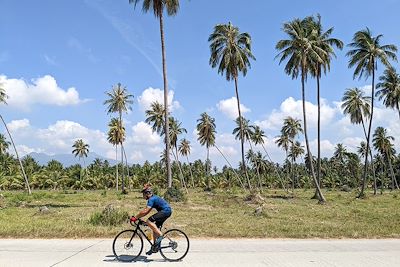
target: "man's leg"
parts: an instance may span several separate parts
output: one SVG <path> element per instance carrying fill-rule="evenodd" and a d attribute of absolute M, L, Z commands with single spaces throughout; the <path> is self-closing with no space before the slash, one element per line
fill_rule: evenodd
<path fill-rule="evenodd" d="M 161 232 L 158 228 L 155 223 L 152 222 L 148 219 L 146 222 L 149 227 L 150 227 L 153 232 L 153 242 L 155 242 L 158 237 L 161 236 L 162 233 Z"/>

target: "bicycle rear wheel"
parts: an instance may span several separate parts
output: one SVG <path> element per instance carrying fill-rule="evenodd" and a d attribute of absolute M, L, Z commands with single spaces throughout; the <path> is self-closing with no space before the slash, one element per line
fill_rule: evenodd
<path fill-rule="evenodd" d="M 139 257 L 143 249 L 143 239 L 138 233 L 133 230 L 124 230 L 118 234 L 115 238 L 113 242 L 113 252 L 118 261 L 129 262 L 133 261 Z"/>
<path fill-rule="evenodd" d="M 163 234 L 163 238 L 160 245 L 160 253 L 165 260 L 172 261 L 179 261 L 183 259 L 188 253 L 190 244 L 187 235 L 183 231 L 176 229 L 171 229 Z"/>

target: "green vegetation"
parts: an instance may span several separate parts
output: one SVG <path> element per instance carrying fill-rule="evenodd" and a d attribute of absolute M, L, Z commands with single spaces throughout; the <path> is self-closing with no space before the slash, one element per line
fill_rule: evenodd
<path fill-rule="evenodd" d="M 173 216 L 166 223 L 166 228 L 177 227 L 183 229 L 191 238 L 198 237 L 231 238 L 236 237 L 259 238 L 310 238 L 314 237 L 325 238 L 400 238 L 400 225 L 397 221 L 400 217 L 399 200 L 399 193 L 395 192 L 372 196 L 372 192 L 367 192 L 368 198 L 361 200 L 354 197 L 360 192 L 324 191 L 327 201 L 326 205 L 320 205 L 310 198 L 311 190 L 297 190 L 291 195 L 282 190 L 266 190 L 262 193 L 249 195 L 247 191 L 236 188 L 224 190 L 215 190 L 211 192 L 200 190 L 190 190 L 186 202 L 172 202 Z M 0 238 L 79 238 L 112 237 L 121 230 L 129 227 L 128 217 L 146 204 L 139 191 L 123 194 L 112 191 L 72 191 L 58 192 L 34 191 L 31 196 L 21 192 L 2 192 L 0 199 Z M 92 223 L 101 221 L 99 214 L 108 214 L 110 218 L 122 218 L 119 222 L 94 225 Z M 38 211 L 45 205 L 49 208 L 47 212 Z"/>

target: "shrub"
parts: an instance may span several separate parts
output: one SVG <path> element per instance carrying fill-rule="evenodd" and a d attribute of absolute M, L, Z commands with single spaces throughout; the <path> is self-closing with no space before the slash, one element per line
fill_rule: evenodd
<path fill-rule="evenodd" d="M 185 195 L 182 192 L 182 191 L 175 187 L 171 187 L 173 188 L 168 188 L 164 195 L 164 199 L 170 202 L 184 202 L 186 199 Z"/>
<path fill-rule="evenodd" d="M 121 224 L 127 221 L 127 218 L 129 218 L 129 214 L 125 211 L 120 211 L 115 208 L 110 204 L 104 208 L 102 212 L 96 212 L 92 214 L 89 220 L 89 223 L 93 225 L 114 226 L 120 225 Z"/>

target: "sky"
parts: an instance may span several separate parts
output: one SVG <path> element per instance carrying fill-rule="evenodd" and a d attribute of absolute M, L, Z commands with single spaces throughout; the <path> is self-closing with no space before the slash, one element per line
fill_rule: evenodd
<path fill-rule="evenodd" d="M 153 101 L 162 101 L 163 87 L 159 23 L 152 13 L 143 13 L 140 5 L 136 9 L 125 0 L 17 1 L 0 0 L 0 37 L 0 80 L 9 97 L 7 106 L 1 105 L 0 110 L 14 137 L 20 154 L 25 155 L 31 152 L 51 154 L 71 153 L 73 141 L 81 138 L 90 145 L 90 151 L 108 158 L 115 158 L 115 149 L 107 141 L 107 125 L 111 118 L 103 104 L 106 98 L 105 92 L 120 82 L 135 97 L 131 112 L 123 115 L 127 132 L 126 149 L 130 163 L 159 160 L 163 147 L 162 140 L 145 122 L 144 112 Z M 166 57 L 172 115 L 180 121 L 188 132 L 180 138 L 187 138 L 192 144 L 191 160 L 206 158 L 206 150 L 197 142 L 196 121 L 202 112 L 207 112 L 216 119 L 217 131 L 216 143 L 235 166 L 240 161 L 240 145 L 232 135 L 237 113 L 234 83 L 228 81 L 209 65 L 210 52 L 208 38 L 216 24 L 230 22 L 252 36 L 252 52 L 256 58 L 246 76 L 240 76 L 238 85 L 243 115 L 253 123 L 258 125 L 266 132 L 265 146 L 274 161 L 279 162 L 284 159 L 284 152 L 273 143 L 286 116 L 302 119 L 300 80 L 293 80 L 284 73 L 284 65 L 279 65 L 275 48 L 277 42 L 286 37 L 282 31 L 283 23 L 310 15 L 320 14 L 325 28 L 335 27 L 332 36 L 348 44 L 356 31 L 369 27 L 374 35 L 383 34 L 382 43 L 400 46 L 398 20 L 399 0 L 367 1 L 363 0 L 335 1 L 306 0 L 300 1 L 276 1 L 254 0 L 245 2 L 237 0 L 181 0 L 179 14 L 165 18 Z M 370 79 L 353 79 L 354 69 L 348 69 L 348 59 L 345 55 L 349 48 L 345 46 L 342 51 L 336 51 L 337 58 L 332 60 L 331 71 L 321 79 L 322 115 L 321 149 L 323 157 L 331 157 L 337 143 L 343 143 L 349 151 L 355 151 L 363 139 L 361 127 L 353 124 L 341 113 L 341 99 L 346 88 L 359 87 L 370 93 Z M 373 128 L 383 125 L 395 139 L 396 150 L 400 151 L 400 126 L 397 112 L 385 108 L 379 103 L 376 108 Z M 317 123 L 316 82 L 309 78 L 306 87 L 308 126 L 312 152 L 316 155 L 316 127 Z M 211 149 L 211 161 L 221 167 L 225 162 L 215 149 Z M 381 75 L 384 68 L 378 65 L 377 76 Z M 0 132 L 6 132 L 1 126 Z"/>

